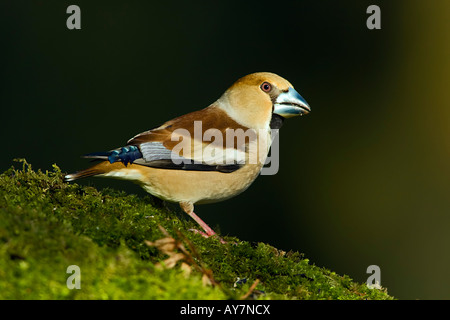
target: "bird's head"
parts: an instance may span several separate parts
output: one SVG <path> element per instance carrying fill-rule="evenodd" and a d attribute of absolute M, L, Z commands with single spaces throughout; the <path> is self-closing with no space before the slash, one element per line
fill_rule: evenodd
<path fill-rule="evenodd" d="M 310 108 L 305 100 L 293 87 L 287 80 L 275 74 L 266 72 L 261 72 L 248 75 L 236 81 L 222 96 L 218 101 L 220 106 L 237 122 L 249 128 L 257 129 L 264 128 L 268 128 L 273 116 L 280 117 L 281 121 L 290 117 L 306 114 L 310 112 Z"/>

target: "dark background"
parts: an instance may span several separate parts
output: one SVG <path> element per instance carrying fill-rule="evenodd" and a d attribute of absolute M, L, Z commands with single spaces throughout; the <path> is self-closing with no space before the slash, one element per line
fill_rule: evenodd
<path fill-rule="evenodd" d="M 225 202 L 197 207 L 196 211 L 208 224 L 243 240 L 267 242 L 281 249 L 302 251 L 315 265 L 324 266 L 363 283 L 367 280 L 366 268 L 373 264 L 381 267 L 381 284 L 399 299 L 450 299 L 450 232 L 450 138 L 449 78 L 450 66 L 450 1 L 366 1 L 334 0 L 282 2 L 272 1 L 183 2 L 115 1 L 43 1 L 1 1 L 0 6 L 1 63 L 0 90 L 2 152 L 0 170 L 10 168 L 13 158 L 24 157 L 37 169 L 48 170 L 55 162 L 67 173 L 87 167 L 88 161 L 78 158 L 82 154 L 119 147 L 136 134 L 159 125 L 176 116 L 205 107 L 214 101 L 238 78 L 252 72 L 271 71 L 288 79 L 310 104 L 313 112 L 306 117 L 289 119 L 280 132 L 281 166 L 277 176 L 260 176 L 244 194 Z M 79 182 L 103 188 L 107 186 L 143 195 L 144 191 L 131 183 L 111 180 L 90 179 Z M 366 9 L 372 3 L 381 7 L 381 30 L 368 30 Z M 68 30 L 66 8 L 75 3 L 81 8 L 81 30 Z"/>

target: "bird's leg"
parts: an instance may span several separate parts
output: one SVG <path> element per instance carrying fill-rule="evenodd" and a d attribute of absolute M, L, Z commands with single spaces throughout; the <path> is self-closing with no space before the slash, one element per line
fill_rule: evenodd
<path fill-rule="evenodd" d="M 202 227 L 205 232 L 204 232 L 194 229 L 192 230 L 194 231 L 201 234 L 205 237 L 208 237 L 216 235 L 212 228 L 209 227 L 200 217 L 195 214 L 193 210 L 194 206 L 191 202 L 180 202 L 180 207 L 191 217 Z"/>
<path fill-rule="evenodd" d="M 207 237 L 211 236 L 216 235 L 216 234 L 213 229 L 208 226 L 203 220 L 192 211 L 192 212 L 188 214 L 203 228 Z M 201 233 L 203 232 L 198 232 Z"/>

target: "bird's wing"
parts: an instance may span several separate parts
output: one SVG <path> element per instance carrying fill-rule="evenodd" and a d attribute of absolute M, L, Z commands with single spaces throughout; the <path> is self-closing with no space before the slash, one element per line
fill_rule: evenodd
<path fill-rule="evenodd" d="M 227 130 L 233 129 L 237 132 L 246 133 L 248 128 L 243 127 L 230 118 L 224 111 L 213 105 L 208 108 L 190 113 L 167 122 L 159 127 L 139 134 L 128 141 L 127 145 L 139 147 L 143 158 L 137 159 L 132 163 L 154 167 L 172 169 L 232 172 L 240 168 L 245 162 L 249 140 L 257 138 L 252 136 L 243 139 L 233 138 L 231 145 L 227 145 Z"/>

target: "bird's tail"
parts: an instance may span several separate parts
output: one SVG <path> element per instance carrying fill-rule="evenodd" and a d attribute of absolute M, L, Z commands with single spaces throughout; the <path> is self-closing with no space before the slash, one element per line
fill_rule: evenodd
<path fill-rule="evenodd" d="M 106 174 L 112 171 L 125 168 L 123 164 L 119 162 L 113 163 L 112 164 L 107 161 L 101 161 L 101 162 L 89 168 L 73 173 L 69 174 L 65 176 L 65 181 L 70 182 L 68 181 L 73 181 L 78 179 Z"/>
<path fill-rule="evenodd" d="M 122 169 L 130 164 L 135 160 L 142 157 L 142 154 L 137 146 L 128 146 L 117 149 L 105 152 L 99 152 L 87 154 L 82 157 L 96 160 L 100 160 L 101 162 L 87 169 L 81 171 L 66 175 L 65 178 L 66 181 L 71 181 L 76 180 L 82 178 L 101 175 L 106 174 L 112 171 Z"/>

